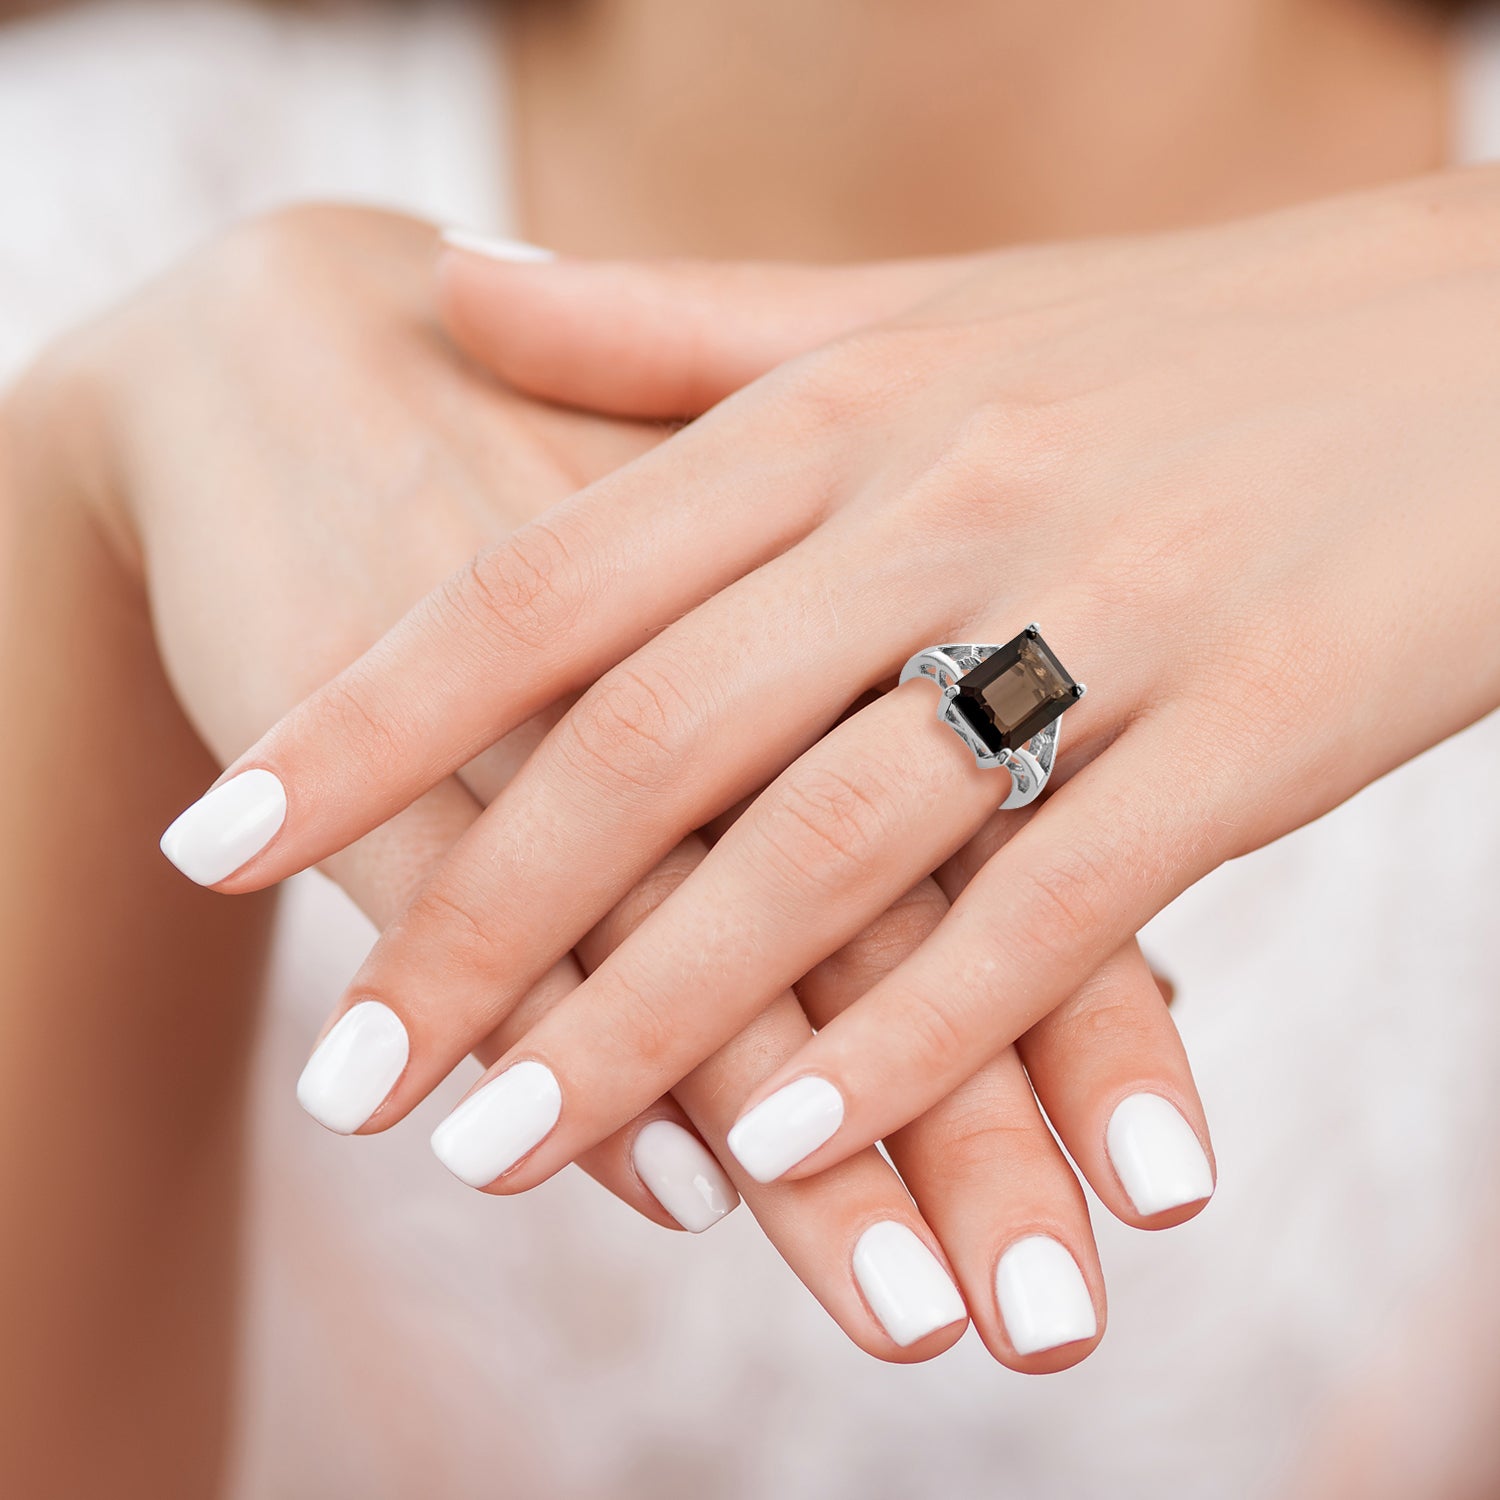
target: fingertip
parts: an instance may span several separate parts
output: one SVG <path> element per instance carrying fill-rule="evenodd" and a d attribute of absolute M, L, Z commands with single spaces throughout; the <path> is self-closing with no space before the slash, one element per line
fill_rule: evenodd
<path fill-rule="evenodd" d="M 435 1156 L 453 1175 L 468 1186 L 503 1195 L 524 1191 L 551 1176 L 563 1163 L 541 1173 L 526 1168 L 537 1148 L 550 1136 L 561 1115 L 564 1103 L 561 1088 L 551 1069 L 535 1059 L 523 1058 L 496 1072 L 478 1086 L 434 1129 L 429 1144 Z"/>
<path fill-rule="evenodd" d="M 1033 1377 L 1060 1374 L 1076 1367 L 1092 1356 L 1102 1341 L 1103 1329 L 1090 1339 L 1076 1341 L 1051 1349 L 1033 1354 L 1023 1355 L 1017 1353 L 1006 1344 L 986 1344 L 998 1363 L 1019 1374 Z"/>
<path fill-rule="evenodd" d="M 631 1146 L 631 1165 L 644 1190 L 668 1213 L 680 1228 L 699 1235 L 725 1218 L 741 1203 L 740 1195 L 718 1161 L 695 1133 L 673 1120 L 659 1117 L 644 1124 L 636 1133 Z"/>
<path fill-rule="evenodd" d="M 902 1345 L 889 1340 L 856 1341 L 866 1352 L 887 1364 L 914 1365 L 926 1363 L 947 1352 L 960 1342 L 968 1330 L 970 1321 L 966 1314 L 963 1319 L 952 1323 L 908 1345 Z"/>
<path fill-rule="evenodd" d="M 984 1340 L 996 1360 L 1022 1374 L 1051 1374 L 1078 1364 L 1096 1349 L 1105 1329 L 1105 1302 L 1097 1259 L 1091 1249 L 1082 1255 L 1069 1245 L 1067 1236 L 1038 1229 L 1012 1239 L 993 1266 L 994 1324 Z"/>
<path fill-rule="evenodd" d="M 369 998 L 350 1007 L 317 1043 L 296 1084 L 296 1100 L 306 1113 L 330 1131 L 343 1135 L 378 1133 L 392 1123 L 390 1116 L 375 1122 L 406 1068 L 411 1047 L 405 1024 L 390 1007 Z"/>
<path fill-rule="evenodd" d="M 1153 1232 L 1175 1228 L 1192 1220 L 1202 1214 L 1212 1201 L 1213 1193 L 1186 1203 L 1163 1209 L 1151 1214 L 1143 1214 L 1127 1204 L 1115 1210 L 1116 1217 L 1131 1227 L 1149 1232 Z"/>
<path fill-rule="evenodd" d="M 909 1225 L 893 1218 L 871 1223 L 859 1236 L 852 1254 L 853 1278 L 870 1313 L 891 1344 L 905 1355 L 919 1360 L 935 1356 L 960 1338 L 969 1321 L 968 1307 L 951 1273 L 929 1244 Z"/>
<path fill-rule="evenodd" d="M 1216 1191 L 1216 1172 L 1207 1147 L 1181 1105 L 1161 1093 L 1142 1088 L 1125 1096 L 1112 1110 L 1105 1129 L 1105 1146 L 1109 1164 L 1133 1213 L 1119 1216 L 1144 1228 L 1168 1227 L 1197 1215 Z"/>
<path fill-rule="evenodd" d="M 280 831 L 286 819 L 288 802 L 284 784 L 274 773 L 264 767 L 248 769 L 213 786 L 171 822 L 160 838 L 160 851 L 183 875 L 201 886 L 231 893 L 255 888 L 254 882 L 238 878 L 242 869 L 263 852 Z"/>

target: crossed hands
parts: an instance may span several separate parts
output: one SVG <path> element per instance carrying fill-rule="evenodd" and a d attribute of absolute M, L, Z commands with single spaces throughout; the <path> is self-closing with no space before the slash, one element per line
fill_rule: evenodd
<path fill-rule="evenodd" d="M 1475 297 L 1497 299 L 1494 180 L 1472 173 L 1222 229 L 1137 241 L 848 270 L 515 262 L 450 248 L 411 225 L 348 214 L 294 219 L 276 253 L 320 266 L 297 290 L 337 302 L 348 347 L 315 343 L 309 363 L 370 350 L 379 319 L 352 313 L 338 246 L 392 246 L 385 322 L 408 339 L 406 373 L 385 366 L 346 456 L 313 433 L 300 512 L 379 457 L 419 466 L 422 503 L 319 524 L 321 607 L 335 618 L 341 557 L 400 578 L 326 656 L 359 657 L 318 689 L 238 646 L 275 723 L 167 833 L 163 848 L 191 877 L 233 894 L 325 860 L 384 929 L 302 1075 L 302 1103 L 334 1130 L 387 1129 L 472 1051 L 486 1074 L 433 1137 L 438 1156 L 464 1181 L 493 1193 L 524 1191 L 575 1159 L 652 1217 L 704 1229 L 743 1195 L 787 1260 L 859 1345 L 889 1360 L 930 1358 L 974 1322 L 997 1359 L 1026 1372 L 1063 1368 L 1088 1354 L 1104 1327 L 1104 1288 L 1076 1170 L 1126 1223 L 1165 1228 L 1197 1213 L 1214 1187 L 1206 1125 L 1179 1041 L 1133 932 L 1216 864 L 1289 831 L 1500 702 L 1500 664 L 1482 649 L 1495 624 L 1493 490 L 1500 440 L 1477 392 L 1494 389 L 1500 355 L 1475 329 Z M 1023 810 L 997 811 L 1009 788 L 936 719 L 930 683 L 892 684 L 911 652 L 939 641 L 1005 642 L 1033 618 L 1090 694 L 1069 712 L 1049 795 Z M 120 485 L 151 581 L 174 545 L 134 474 Z M 502 411 L 526 461 L 501 477 L 489 425 Z M 496 526 L 491 495 L 531 493 L 531 514 Z M 1439 498 L 1442 525 L 1405 526 L 1412 494 Z M 282 389 L 271 416 L 292 433 L 305 415 Z M 431 336 L 434 311 L 469 364 Z"/>

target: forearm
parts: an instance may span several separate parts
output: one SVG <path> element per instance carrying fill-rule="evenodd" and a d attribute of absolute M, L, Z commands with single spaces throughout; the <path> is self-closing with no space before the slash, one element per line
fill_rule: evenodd
<path fill-rule="evenodd" d="M 0 1410 L 0 1492 L 31 1497 L 91 1494 L 172 1496 L 209 1493 L 222 1460 L 231 1363 L 242 1100 L 248 1037 L 269 915 L 267 902 L 225 902 L 176 880 L 154 846 L 158 829 L 214 768 L 174 702 L 159 665 L 143 601 L 82 505 L 39 472 L 31 420 L 12 408 L 0 417 L 0 891 L 0 1315 L 6 1348 Z"/>

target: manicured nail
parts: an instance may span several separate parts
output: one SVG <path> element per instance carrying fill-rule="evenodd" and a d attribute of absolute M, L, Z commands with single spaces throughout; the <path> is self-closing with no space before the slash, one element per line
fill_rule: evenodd
<path fill-rule="evenodd" d="M 527 1060 L 514 1064 L 460 1104 L 434 1131 L 430 1145 L 440 1161 L 458 1178 L 474 1188 L 486 1186 L 512 1167 L 550 1133 L 561 1114 L 562 1100 L 560 1088 L 552 1071 L 540 1062 Z"/>
<path fill-rule="evenodd" d="M 716 1159 L 695 1135 L 672 1121 L 658 1120 L 647 1123 L 636 1135 L 631 1152 L 634 1168 L 657 1201 L 686 1231 L 702 1233 L 729 1213 L 741 1199 Z"/>
<path fill-rule="evenodd" d="M 249 770 L 210 790 L 176 819 L 164 833 L 159 844 L 164 855 L 187 877 L 204 886 L 214 885 L 231 875 L 267 845 L 284 823 L 287 796 L 280 780 L 267 769 Z"/>
<path fill-rule="evenodd" d="M 447 247 L 497 261 L 515 264 L 539 264 L 556 260 L 554 251 L 516 239 L 487 237 L 461 230 L 449 229 L 442 234 L 442 241 Z"/>
<path fill-rule="evenodd" d="M 409 1056 L 409 1038 L 401 1019 L 388 1007 L 377 1001 L 363 1001 L 352 1007 L 323 1039 L 303 1069 L 297 1085 L 297 1100 L 305 1111 L 330 1130 L 346 1135 L 359 1129 L 381 1105 L 404 1070 Z"/>
<path fill-rule="evenodd" d="M 1106 1141 L 1109 1158 L 1137 1213 L 1147 1216 L 1209 1198 L 1214 1190 L 1212 1170 L 1195 1132 L 1177 1109 L 1165 1099 L 1152 1093 L 1140 1093 L 1129 1096 L 1117 1106 L 1107 1126 Z"/>
<path fill-rule="evenodd" d="M 937 1330 L 967 1318 L 967 1310 L 962 1297 L 936 1257 L 910 1228 L 894 1220 L 871 1225 L 860 1237 L 853 1254 L 853 1271 L 867 1302 L 891 1339 L 901 1347 L 909 1346 Z"/>
<path fill-rule="evenodd" d="M 727 1143 L 737 1160 L 759 1182 L 769 1184 L 833 1136 L 843 1120 L 844 1106 L 841 1095 L 832 1084 L 818 1077 L 803 1077 L 781 1088 L 741 1117 L 727 1135 Z"/>
<path fill-rule="evenodd" d="M 1015 1242 L 1001 1255 L 996 1274 L 996 1297 L 1010 1342 L 1018 1354 L 1028 1355 L 1094 1337 L 1098 1327 L 1093 1302 L 1080 1269 L 1066 1247 L 1049 1236 L 1033 1235 Z"/>

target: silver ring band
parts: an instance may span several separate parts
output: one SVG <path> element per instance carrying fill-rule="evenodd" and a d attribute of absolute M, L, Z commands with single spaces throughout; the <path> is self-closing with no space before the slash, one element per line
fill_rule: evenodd
<path fill-rule="evenodd" d="M 1060 714 L 1086 691 L 1066 674 L 1033 624 L 1006 645 L 954 644 L 927 647 L 911 656 L 901 671 L 899 683 L 920 677 L 935 682 L 943 692 L 937 717 L 958 735 L 983 769 L 1005 769 L 1010 773 L 1012 788 L 1000 805 L 1002 810 L 1024 807 L 1039 797 L 1050 776 L 1057 751 Z"/>

